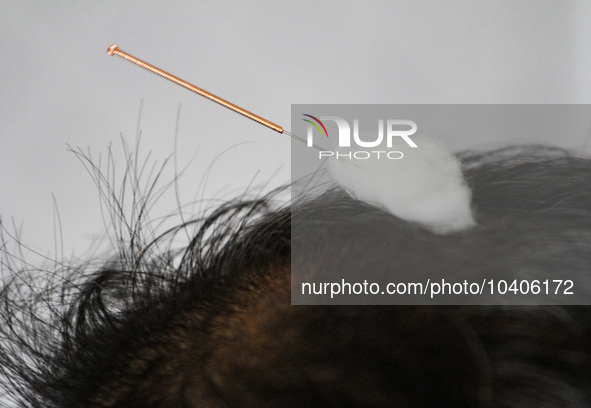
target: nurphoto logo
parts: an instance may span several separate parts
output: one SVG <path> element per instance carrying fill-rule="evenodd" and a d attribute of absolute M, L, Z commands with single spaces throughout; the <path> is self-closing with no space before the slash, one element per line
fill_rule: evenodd
<path fill-rule="evenodd" d="M 324 150 L 319 152 L 319 158 L 328 157 L 343 158 L 363 160 L 371 158 L 377 158 L 400 159 L 404 156 L 402 152 L 397 150 L 392 150 L 395 137 L 400 138 L 411 148 L 418 147 L 410 137 L 417 132 L 417 124 L 411 120 L 399 119 L 378 119 L 377 135 L 364 133 L 362 140 L 359 130 L 359 120 L 354 118 L 352 129 L 348 121 L 338 116 L 322 116 L 318 117 L 308 114 L 303 114 L 306 118 L 301 119 L 308 123 L 307 130 L 307 147 L 314 147 L 315 134 L 322 138 L 330 138 L 325 122 L 329 122 L 335 124 L 338 130 L 338 149 L 334 151 Z M 352 143 L 359 150 L 350 150 Z"/>

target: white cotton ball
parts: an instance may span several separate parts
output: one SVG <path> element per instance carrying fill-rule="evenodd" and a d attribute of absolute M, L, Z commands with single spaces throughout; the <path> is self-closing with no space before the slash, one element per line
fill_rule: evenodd
<path fill-rule="evenodd" d="M 351 159 L 341 156 L 337 159 L 333 156 L 328 159 L 329 170 L 337 183 L 356 198 L 383 209 L 400 218 L 421 224 L 437 233 L 448 233 L 468 228 L 475 224 L 471 210 L 471 192 L 464 181 L 458 159 L 452 155 L 436 140 L 430 137 L 416 135 L 412 138 L 418 147 L 412 148 L 402 140 L 390 149 L 402 152 L 404 156 L 400 159 L 390 159 L 382 155 L 372 154 L 369 159 Z M 339 149 L 338 153 L 346 153 Z"/>

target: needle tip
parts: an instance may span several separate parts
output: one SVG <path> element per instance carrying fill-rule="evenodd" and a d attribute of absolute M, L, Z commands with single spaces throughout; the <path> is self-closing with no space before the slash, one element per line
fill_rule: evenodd
<path fill-rule="evenodd" d="M 111 45 L 108 49 L 108 51 L 107 49 L 109 55 L 113 55 L 118 48 L 119 47 L 115 44 Z"/>

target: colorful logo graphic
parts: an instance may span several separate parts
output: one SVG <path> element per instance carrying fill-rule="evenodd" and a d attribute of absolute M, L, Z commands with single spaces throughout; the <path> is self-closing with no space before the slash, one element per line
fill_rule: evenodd
<path fill-rule="evenodd" d="M 315 127 L 318 131 L 322 137 L 323 133 L 328 139 L 328 134 L 326 128 L 322 122 L 317 118 L 311 115 L 307 114 L 303 114 L 303 115 L 312 119 L 320 125 L 324 131 L 324 133 L 321 130 L 317 124 L 312 121 L 308 119 L 301 119 L 309 123 Z"/>

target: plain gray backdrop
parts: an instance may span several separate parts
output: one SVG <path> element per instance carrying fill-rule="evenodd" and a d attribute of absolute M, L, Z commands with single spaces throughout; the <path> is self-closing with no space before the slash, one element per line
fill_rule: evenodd
<path fill-rule="evenodd" d="M 54 196 L 61 218 L 64 253 L 81 255 L 96 242 L 104 228 L 97 190 L 84 168 L 66 146 L 88 148 L 97 161 L 111 143 L 116 158 L 115 169 L 122 173 L 126 168 L 120 137 L 134 145 L 141 102 L 141 151 L 160 163 L 174 152 L 177 117 L 180 108 L 176 158 L 179 169 L 191 162 L 178 184 L 179 201 L 185 203 L 204 198 L 229 198 L 240 194 L 250 185 L 255 193 L 289 182 L 290 140 L 105 52 L 115 42 L 125 51 L 265 117 L 289 129 L 291 103 L 590 103 L 591 95 L 591 3 L 583 1 L 410 1 L 321 2 L 313 1 L 176 1 L 159 2 L 133 1 L 71 2 L 2 1 L 0 17 L 0 213 L 5 226 L 12 231 L 13 220 L 24 242 L 45 255 L 55 252 Z M 557 135 L 552 143 L 571 148 L 584 148 L 585 135 Z M 472 140 L 453 140 L 454 150 L 511 140 L 499 134 L 499 140 L 480 140 L 476 134 Z M 164 215 L 178 206 L 173 190 L 162 198 L 155 215 Z M 171 179 L 175 167 L 169 166 L 164 178 Z M 202 183 L 209 167 L 209 179 Z"/>

